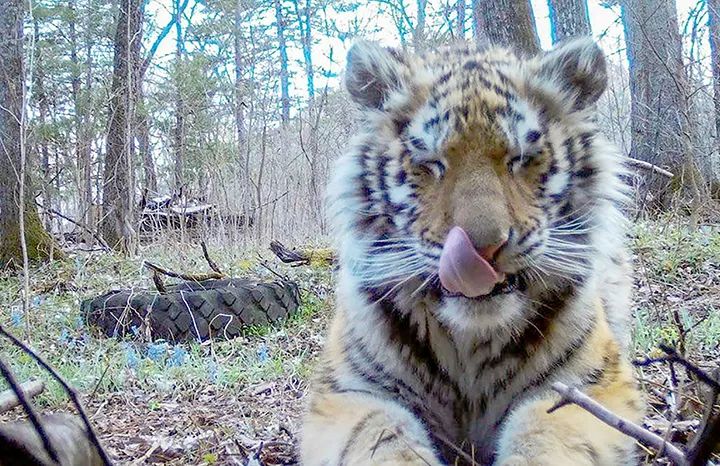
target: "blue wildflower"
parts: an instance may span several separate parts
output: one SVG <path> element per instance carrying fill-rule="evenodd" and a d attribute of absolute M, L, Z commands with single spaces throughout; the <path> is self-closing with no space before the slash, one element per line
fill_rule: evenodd
<path fill-rule="evenodd" d="M 165 357 L 167 350 L 167 343 L 161 342 L 163 343 L 152 343 L 148 345 L 147 350 L 147 357 L 153 361 L 157 363 L 161 363 Z"/>
<path fill-rule="evenodd" d="M 219 367 L 216 362 L 216 361 L 211 359 L 208 364 L 208 371 L 209 379 L 212 384 L 217 383 L 217 382 L 219 378 Z"/>
<path fill-rule="evenodd" d="M 70 333 L 66 327 L 63 327 L 63 328 L 59 337 L 59 340 L 61 344 L 66 345 L 70 344 L 72 340 Z"/>
<path fill-rule="evenodd" d="M 125 350 L 126 364 L 129 368 L 133 369 L 137 369 L 140 363 L 140 359 L 136 350 L 131 345 L 125 344 Z"/>
<path fill-rule="evenodd" d="M 266 362 L 270 357 L 269 352 L 269 350 L 267 346 L 263 344 L 261 344 L 259 348 L 257 350 L 257 354 L 258 360 L 262 363 Z"/>
<path fill-rule="evenodd" d="M 17 307 L 14 307 L 11 312 L 11 322 L 12 326 L 17 327 L 21 327 L 23 324 L 23 313 L 21 309 Z"/>
<path fill-rule="evenodd" d="M 171 355 L 166 364 L 170 367 L 178 367 L 184 364 L 187 357 L 189 353 L 180 345 L 175 345 Z"/>
<path fill-rule="evenodd" d="M 77 315 L 74 322 L 75 329 L 79 329 L 83 327 L 85 323 L 83 318 L 81 315 Z"/>

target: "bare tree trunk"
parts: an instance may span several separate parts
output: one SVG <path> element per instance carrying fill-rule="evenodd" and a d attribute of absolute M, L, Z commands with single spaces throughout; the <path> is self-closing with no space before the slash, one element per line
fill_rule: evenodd
<path fill-rule="evenodd" d="M 22 241 L 20 225 L 18 219 L 22 208 L 24 224 L 24 238 L 27 254 L 30 259 L 46 258 L 54 246 L 54 242 L 44 229 L 36 209 L 30 183 L 29 170 L 25 171 L 23 195 L 21 197 L 22 161 L 25 150 L 24 131 L 22 125 L 26 122 L 23 116 L 25 91 L 24 87 L 23 36 L 24 2 L 20 0 L 0 0 L 0 109 L 0 198 L 0 269 L 9 263 L 18 265 L 23 263 Z"/>
<path fill-rule="evenodd" d="M 242 19 L 242 0 L 236 0 L 234 12 L 234 53 L 235 75 L 235 110 L 234 114 L 236 126 L 236 131 L 238 147 L 240 153 L 245 153 L 246 137 L 247 139 L 244 110 L 245 106 L 244 97 L 245 92 L 242 74 L 243 70 L 243 63 L 242 56 L 243 52 L 241 31 Z"/>
<path fill-rule="evenodd" d="M 44 60 L 43 53 L 40 47 L 37 47 L 33 77 L 35 92 L 35 97 L 38 103 L 38 120 L 39 126 L 44 129 L 36 135 L 36 143 L 39 148 L 41 160 L 41 169 L 43 181 L 43 187 L 42 192 L 44 205 L 53 208 L 53 175 L 50 170 L 50 153 L 46 136 L 45 131 L 49 111 L 48 106 L 48 97 L 45 90 L 44 83 L 45 79 L 44 72 Z M 49 215 L 44 215 L 45 227 L 47 231 L 52 231 L 53 216 Z M 39 27 L 37 18 L 33 18 L 33 24 L 35 39 L 37 42 L 40 37 Z"/>
<path fill-rule="evenodd" d="M 476 33 L 476 39 L 482 39 L 484 35 L 493 43 L 512 47 L 521 52 L 530 55 L 534 55 L 540 51 L 539 41 L 536 30 L 534 15 L 529 0 L 474 0 L 473 14 L 477 16 L 476 31 L 483 30 L 484 34 Z"/>
<path fill-rule="evenodd" d="M 156 195 L 158 193 L 157 178 L 150 142 L 150 127 L 148 114 L 145 106 L 144 91 L 140 79 L 137 86 L 138 107 L 137 112 L 137 140 L 141 158 L 143 162 L 144 182 L 144 187 Z"/>
<path fill-rule="evenodd" d="M 477 43 L 482 44 L 490 41 L 486 31 L 485 21 L 484 16 L 481 10 L 483 2 L 483 0 L 471 0 L 472 16 L 472 21 L 473 37 Z"/>
<path fill-rule="evenodd" d="M 175 158 L 174 170 L 175 188 L 176 192 L 180 193 L 182 188 L 184 179 L 185 145 L 185 119 L 186 111 L 182 86 L 181 78 L 184 56 L 184 39 L 182 31 L 182 23 L 180 0 L 175 0 L 173 3 L 174 7 L 176 35 L 176 88 L 174 140 Z"/>
<path fill-rule="evenodd" d="M 456 29 L 455 34 L 458 39 L 465 39 L 465 31 L 466 9 L 466 0 L 456 0 L 456 10 L 457 16 Z"/>
<path fill-rule="evenodd" d="M 118 16 L 115 40 L 114 67 L 110 108 L 110 115 L 104 171 L 102 232 L 105 240 L 108 244 L 124 252 L 133 252 L 134 226 L 134 217 L 132 171 L 134 147 L 130 125 L 134 120 L 135 102 L 136 98 L 134 81 L 139 76 L 139 56 L 142 31 L 142 0 L 121 0 Z"/>
<path fill-rule="evenodd" d="M 591 36 L 591 29 L 588 11 L 587 0 L 548 0 L 548 4 L 551 23 L 551 33 L 553 44 L 557 43 L 567 38 L 579 36 Z"/>
<path fill-rule="evenodd" d="M 413 35 L 413 43 L 415 50 L 423 50 L 425 43 L 425 38 L 426 18 L 426 14 L 427 0 L 417 0 L 417 20 Z"/>
<path fill-rule="evenodd" d="M 277 34 L 280 57 L 280 73 L 281 95 L 281 109 L 282 107 L 281 119 L 284 124 L 289 121 L 290 104 L 289 87 L 289 77 L 288 62 L 287 47 L 285 35 L 285 26 L 286 28 L 281 0 L 274 0 Z"/>
<path fill-rule="evenodd" d="M 304 62 L 307 82 L 308 105 L 311 110 L 315 105 L 315 95 L 314 72 L 312 57 L 312 34 L 311 11 L 311 0 L 306 0 L 304 8 L 302 10 L 299 5 L 299 0 L 293 0 L 293 2 L 297 18 L 299 32 L 302 45 Z"/>
<path fill-rule="evenodd" d="M 628 60 L 630 65 L 631 115 L 631 156 L 668 169 L 676 174 L 676 181 L 670 187 L 666 178 L 655 175 L 649 175 L 646 186 L 657 205 L 668 206 L 674 195 L 681 194 L 684 199 L 697 199 L 704 183 L 696 164 L 694 149 L 693 120 L 688 104 L 687 79 L 682 59 L 682 45 L 678 27 L 676 7 L 674 0 L 623 0 L 622 5 L 622 15 L 625 28 Z"/>
<path fill-rule="evenodd" d="M 716 135 L 716 146 L 720 153 L 720 0 L 707 0 L 708 15 L 708 24 L 711 55 L 711 60 L 713 79 L 715 117 Z"/>
<path fill-rule="evenodd" d="M 83 108 L 83 123 L 81 129 L 81 145 L 80 158 L 78 162 L 82 165 L 83 179 L 83 193 L 82 191 L 83 204 L 88 209 L 82 214 L 86 225 L 94 229 L 98 227 L 97 223 L 99 219 L 97 213 L 97 207 L 94 202 L 93 195 L 93 173 L 92 140 L 93 135 L 92 126 L 92 116 L 87 108 Z M 91 36 L 90 29 L 92 18 L 88 16 L 88 21 L 85 27 L 85 46 L 86 58 L 84 91 L 85 95 L 90 96 L 92 91 L 94 62 L 93 61 L 93 41 Z M 92 235 L 88 234 L 84 237 L 88 243 L 96 241 Z M 92 0 L 88 0 L 88 12 L 92 6 Z"/>

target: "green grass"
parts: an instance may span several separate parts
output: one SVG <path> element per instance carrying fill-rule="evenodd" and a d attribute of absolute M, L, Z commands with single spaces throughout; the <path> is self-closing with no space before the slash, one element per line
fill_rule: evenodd
<path fill-rule="evenodd" d="M 686 333 L 686 345 L 688 350 L 700 354 L 717 351 L 720 338 L 720 228 L 705 226 L 693 230 L 666 217 L 653 222 L 640 222 L 634 228 L 632 246 L 635 253 L 635 279 L 639 287 L 635 294 L 636 309 L 633 335 L 636 352 L 643 354 L 650 352 L 661 343 L 676 345 L 681 335 L 681 327 Z M 676 323 L 675 312 L 679 316 L 680 328 Z"/>
<path fill-rule="evenodd" d="M 282 324 L 248 328 L 241 337 L 230 341 L 178 344 L 145 341 L 141 338 L 107 339 L 86 325 L 79 308 L 81 300 L 102 293 L 111 288 L 151 286 L 139 259 L 127 259 L 113 255 L 102 255 L 96 257 L 72 258 L 65 264 L 46 265 L 32 269 L 31 345 L 70 383 L 83 394 L 97 396 L 134 387 L 165 394 L 196 389 L 211 384 L 230 390 L 271 380 L 291 377 L 306 378 L 310 372 L 312 352 L 302 347 L 311 332 L 317 333 L 317 319 L 324 325 L 329 299 L 320 299 L 311 292 L 303 290 L 300 309 Z M 9 363 L 20 381 L 37 378 L 46 381 L 46 391 L 36 400 L 40 406 L 53 408 L 65 405 L 66 398 L 60 386 L 50 381 L 50 376 L 24 353 L 3 343 L 0 347 L 0 356 Z M 25 316 L 20 315 L 20 281 L 17 276 L 0 276 L 0 324 L 19 337 L 24 336 L 26 328 Z M 269 278 L 255 261 L 230 255 L 223 256 L 220 266 L 236 276 Z M 206 270 L 207 266 L 198 254 L 162 255 L 149 259 L 173 269 L 191 271 Z M 302 271 L 321 285 L 328 286 L 330 274 L 328 270 Z M 39 292 L 57 282 L 73 283 L 70 290 Z"/>

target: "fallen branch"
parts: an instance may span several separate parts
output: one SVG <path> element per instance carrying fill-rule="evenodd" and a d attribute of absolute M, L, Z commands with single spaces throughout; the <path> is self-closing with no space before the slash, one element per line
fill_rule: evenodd
<path fill-rule="evenodd" d="M 26 421 L 13 422 L 0 425 L 0 456 L 3 464 L 16 464 L 49 465 L 57 464 L 71 466 L 101 466 L 105 464 L 84 429 L 82 424 L 76 416 L 65 414 L 44 415 L 39 419 L 46 430 L 46 434 L 53 445 L 58 445 L 57 461 L 53 461 L 51 457 L 47 455 L 34 427 L 30 422 Z"/>
<path fill-rule="evenodd" d="M 273 240 L 270 244 L 271 251 L 284 263 L 289 264 L 294 267 L 305 265 L 309 265 L 314 262 L 328 265 L 334 263 L 336 259 L 333 253 L 328 249 L 319 249 L 302 251 L 302 250 L 289 249 L 277 240 Z"/>
<path fill-rule="evenodd" d="M 283 263 L 295 265 L 308 265 L 310 262 L 310 258 L 304 253 L 294 250 L 290 250 L 277 240 L 273 240 L 270 244 L 270 249 Z"/>
<path fill-rule="evenodd" d="M 625 163 L 630 166 L 647 170 L 654 172 L 669 178 L 674 178 L 674 174 L 671 172 L 648 162 L 629 157 L 625 159 Z"/>
<path fill-rule="evenodd" d="M 52 461 L 59 463 L 59 456 L 56 449 L 50 440 L 44 427 L 40 420 L 38 415 L 29 400 L 25 395 L 16 380 L 9 367 L 0 358 L 0 373 L 16 395 L 19 403 L 23 408 L 29 419 L 29 423 L 34 430 L 34 438 L 40 440 L 42 447 Z"/>
<path fill-rule="evenodd" d="M 620 417 L 577 389 L 556 381 L 551 388 L 563 397 L 557 404 L 548 410 L 549 413 L 569 404 L 577 405 L 609 426 L 633 438 L 643 444 L 662 452 L 678 466 L 690 466 L 683 452 L 677 447 L 639 425 Z"/>
<path fill-rule="evenodd" d="M 46 207 L 36 201 L 36 205 L 48 213 L 54 215 L 63 219 L 77 226 L 87 232 L 91 234 L 98 242 L 105 252 L 112 250 L 103 239 L 97 233 L 87 226 L 59 212 L 54 209 Z"/>
<path fill-rule="evenodd" d="M 102 464 L 106 466 L 111 466 L 112 462 L 100 443 L 98 438 L 80 401 L 77 393 L 53 368 L 31 349 L 13 335 L 6 331 L 4 327 L 0 324 L 0 335 L 3 335 L 15 345 L 32 358 L 43 368 L 61 385 L 70 398 L 85 426 L 87 436 L 96 449 Z"/>
<path fill-rule="evenodd" d="M 195 274 L 187 274 L 174 272 L 147 261 L 143 261 L 143 265 L 154 272 L 174 278 L 177 278 L 188 281 L 200 282 L 212 279 L 221 279 L 225 277 L 222 273 L 214 272 Z"/>
<path fill-rule="evenodd" d="M 208 264 L 211 269 L 219 274 L 224 275 L 222 271 L 220 269 L 216 262 L 213 261 L 209 255 L 205 241 L 201 241 L 201 246 L 203 253 L 204 257 L 206 260 Z"/>
<path fill-rule="evenodd" d="M 21 405 L 21 402 L 14 390 L 8 389 L 0 394 L 0 414 L 1 414 L 14 408 Z M 40 380 L 33 380 L 22 383 L 18 388 L 27 399 L 31 398 L 36 396 L 43 392 L 45 387 L 43 382 Z"/>

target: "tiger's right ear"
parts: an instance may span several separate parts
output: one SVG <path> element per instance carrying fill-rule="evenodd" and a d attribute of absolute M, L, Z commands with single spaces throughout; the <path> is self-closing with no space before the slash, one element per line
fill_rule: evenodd
<path fill-rule="evenodd" d="M 345 75 L 345 84 L 348 91 L 355 102 L 365 107 L 376 109 L 382 109 L 387 98 L 390 93 L 403 87 L 403 72 L 406 66 L 401 57 L 398 53 L 372 42 L 364 41 L 359 41 L 352 46 L 347 55 L 347 65 Z"/>

